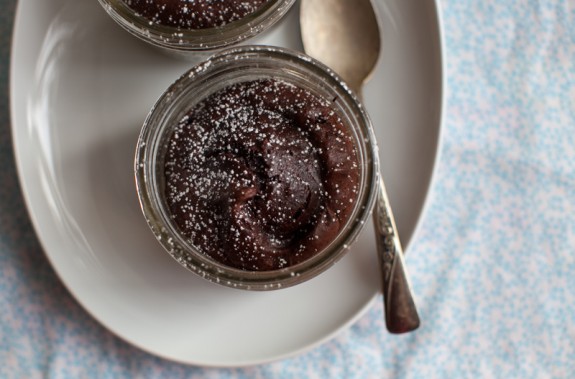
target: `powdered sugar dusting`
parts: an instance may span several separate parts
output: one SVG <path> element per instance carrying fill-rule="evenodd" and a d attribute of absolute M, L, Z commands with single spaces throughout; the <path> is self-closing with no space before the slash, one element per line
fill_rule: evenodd
<path fill-rule="evenodd" d="M 271 270 L 290 266 L 308 259 L 332 241 L 345 223 L 357 199 L 359 176 L 357 154 L 351 135 L 329 101 L 320 98 L 303 89 L 279 80 L 259 80 L 234 84 L 210 96 L 196 106 L 179 122 L 170 139 L 165 162 L 166 197 L 174 220 L 182 232 L 200 251 L 225 264 L 245 270 Z"/>
<path fill-rule="evenodd" d="M 236 21 L 249 15 L 256 11 L 269 0 L 123 0 L 127 5 L 140 15 L 148 19 L 151 25 L 156 24 L 175 27 L 183 29 L 203 29 L 223 26 L 231 22 Z"/>

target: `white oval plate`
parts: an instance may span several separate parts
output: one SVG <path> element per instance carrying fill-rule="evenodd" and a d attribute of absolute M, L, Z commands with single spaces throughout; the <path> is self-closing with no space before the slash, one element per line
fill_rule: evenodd
<path fill-rule="evenodd" d="M 211 284 L 183 269 L 165 253 L 151 234 L 140 212 L 133 181 L 133 158 L 137 136 L 147 112 L 162 91 L 192 64 L 161 54 L 124 32 L 110 20 L 95 0 L 19 0 L 15 26 L 11 67 L 12 132 L 19 174 L 30 215 L 49 260 L 69 290 L 91 315 L 120 337 L 149 352 L 175 361 L 206 366 L 241 366 L 267 362 L 300 353 L 334 336 L 364 313 L 380 289 L 371 226 L 345 258 L 321 276 L 294 288 L 264 293 L 244 292 Z M 432 175 L 438 145 L 443 97 L 441 34 L 437 6 L 434 1 L 378 0 L 377 5 L 384 33 L 384 53 L 375 74 L 365 90 L 366 103 L 377 129 L 384 175 L 404 246 L 411 239 L 421 212 Z M 301 49 L 296 7 L 280 26 L 259 42 Z"/>

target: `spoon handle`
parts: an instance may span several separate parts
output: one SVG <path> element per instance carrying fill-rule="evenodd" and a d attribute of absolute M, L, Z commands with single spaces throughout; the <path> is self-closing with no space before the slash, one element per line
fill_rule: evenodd
<path fill-rule="evenodd" d="M 383 272 L 383 291 L 385 306 L 386 325 L 389 332 L 398 334 L 412 331 L 418 328 L 420 324 L 420 320 L 411 291 L 409 280 L 404 265 L 403 252 L 387 195 L 383 180 L 380 175 L 378 197 L 374 211 L 374 224 L 375 228 L 378 254 L 380 265 Z"/>

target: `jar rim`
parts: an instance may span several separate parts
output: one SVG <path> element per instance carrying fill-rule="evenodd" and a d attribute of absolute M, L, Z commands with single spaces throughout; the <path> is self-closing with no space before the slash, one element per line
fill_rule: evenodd
<path fill-rule="evenodd" d="M 216 54 L 188 71 L 172 84 L 162 95 L 149 112 L 138 139 L 135 161 L 136 188 L 144 216 L 155 236 L 172 257 L 185 267 L 211 281 L 231 287 L 252 290 L 266 290 L 289 287 L 318 275 L 340 259 L 358 236 L 369 216 L 376 198 L 379 162 L 375 137 L 369 116 L 357 98 L 344 82 L 326 66 L 304 54 L 283 48 L 267 46 L 245 46 L 228 49 Z M 353 132 L 361 173 L 359 193 L 349 220 L 330 244 L 312 257 L 298 264 L 277 270 L 263 271 L 246 271 L 228 266 L 214 260 L 197 250 L 185 239 L 167 215 L 166 206 L 162 204 L 162 197 L 157 175 L 158 167 L 156 161 L 161 154 L 161 138 L 172 134 L 165 128 L 174 127 L 181 118 L 193 105 L 183 102 L 193 95 L 196 103 L 217 91 L 212 85 L 218 81 L 222 89 L 228 84 L 232 74 L 238 82 L 246 81 L 250 74 L 263 78 L 269 78 L 272 71 L 263 74 L 262 67 L 265 62 L 282 67 L 284 71 L 278 74 L 282 69 L 277 68 L 273 72 L 284 80 L 291 81 L 317 79 L 343 100 L 336 106 L 348 108 L 335 109 L 340 113 L 346 112 L 346 125 Z"/>
<path fill-rule="evenodd" d="M 187 52 L 221 49 L 244 41 L 268 29 L 280 20 L 294 4 L 296 0 L 269 0 L 252 13 L 234 21 L 218 27 L 199 29 L 185 29 L 153 23 L 145 17 L 139 15 L 122 0 L 98 0 L 110 17 L 126 30 L 135 36 L 153 45 L 175 51 Z"/>

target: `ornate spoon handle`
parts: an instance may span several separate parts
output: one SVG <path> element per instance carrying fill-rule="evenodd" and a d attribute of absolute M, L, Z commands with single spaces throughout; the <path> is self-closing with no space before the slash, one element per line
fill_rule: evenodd
<path fill-rule="evenodd" d="M 403 253 L 383 180 L 380 176 L 378 199 L 373 213 L 379 261 L 383 274 L 383 291 L 385 306 L 386 325 L 389 332 L 398 334 L 413 331 L 419 327 L 420 321 L 412 294 L 408 277 L 404 266 Z"/>

